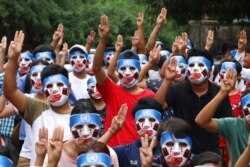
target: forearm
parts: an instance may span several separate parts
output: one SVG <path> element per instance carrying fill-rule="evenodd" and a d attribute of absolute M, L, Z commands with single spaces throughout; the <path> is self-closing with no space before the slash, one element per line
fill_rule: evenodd
<path fill-rule="evenodd" d="M 8 65 L 7 65 L 5 73 L 3 87 L 4 85 L 4 94 L 8 100 L 10 98 L 13 92 L 17 90 L 16 79 L 16 71 L 18 66 L 17 65 L 17 61 L 19 61 L 15 58 L 12 58 L 8 60 Z"/>
<path fill-rule="evenodd" d="M 150 50 L 152 50 L 154 47 L 155 43 L 157 39 L 158 34 L 160 30 L 160 27 L 159 26 L 155 26 L 150 36 L 146 45 L 146 54 L 148 54 Z"/>
<path fill-rule="evenodd" d="M 0 53 L 0 73 L 3 72 L 4 72 L 4 58 L 5 54 L 4 56 L 5 53 Z"/>
<path fill-rule="evenodd" d="M 103 59 L 104 50 L 105 50 L 107 42 L 107 39 L 100 39 L 99 43 L 98 45 L 94 56 L 93 67 L 92 67 L 94 72 L 100 71 L 102 67 Z"/>
<path fill-rule="evenodd" d="M 43 156 L 40 155 L 40 157 L 38 154 L 35 160 L 35 166 L 43 166 L 44 161 L 45 157 L 45 155 Z"/>
<path fill-rule="evenodd" d="M 108 131 L 104 133 L 104 135 L 99 138 L 98 141 L 103 143 L 106 144 L 107 144 L 114 134 L 109 130 Z"/>
<path fill-rule="evenodd" d="M 248 167 L 250 160 L 250 149 L 248 148 L 245 149 L 245 150 L 237 161 L 235 165 L 235 167 Z"/>
<path fill-rule="evenodd" d="M 145 77 L 147 73 L 153 65 L 149 62 L 147 62 L 142 68 L 139 74 L 139 77 L 138 82 L 141 82 Z"/>
<path fill-rule="evenodd" d="M 118 60 L 118 56 L 120 52 L 118 51 L 116 51 L 113 56 L 107 70 L 107 75 L 116 83 L 119 79 L 115 72 L 116 68 L 116 64 Z"/>
<path fill-rule="evenodd" d="M 60 53 L 60 48 L 58 47 L 56 47 L 55 50 L 56 57 L 55 62 L 56 65 L 60 65 L 61 59 L 60 58 L 59 51 Z"/>
<path fill-rule="evenodd" d="M 146 54 L 146 50 L 144 36 L 144 31 L 143 26 L 139 26 L 138 29 L 139 38 L 138 51 L 139 54 Z"/>
<path fill-rule="evenodd" d="M 165 98 L 167 94 L 167 93 L 172 81 L 170 80 L 168 80 L 164 79 L 164 80 L 160 87 L 156 93 L 155 99 L 163 106 L 165 105 Z"/>
<path fill-rule="evenodd" d="M 91 45 L 92 44 L 86 43 L 86 47 L 85 45 L 87 53 L 89 54 L 90 53 Z"/>

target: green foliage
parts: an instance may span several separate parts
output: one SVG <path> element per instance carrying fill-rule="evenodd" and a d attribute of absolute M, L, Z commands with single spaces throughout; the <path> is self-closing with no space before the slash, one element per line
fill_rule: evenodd
<path fill-rule="evenodd" d="M 64 40 L 71 46 L 76 43 L 85 45 L 86 39 L 90 31 L 93 30 L 97 33 L 95 42 L 93 46 L 94 48 L 98 42 L 98 26 L 100 22 L 100 18 L 104 14 L 108 16 L 110 25 L 110 38 L 108 45 L 113 47 L 114 45 L 118 34 L 123 34 L 124 48 L 130 48 L 132 37 L 136 28 L 136 20 L 138 12 L 145 12 L 145 23 L 144 27 L 145 31 L 145 41 L 148 38 L 155 24 L 156 19 L 161 9 L 155 9 L 155 14 L 152 14 L 151 10 L 147 10 L 145 5 L 141 4 L 137 4 L 134 0 L 101 0 L 97 1 L 83 0 L 76 0 L 72 1 L 66 0 L 26 0 L 22 1 L 10 0 L 0 0 L 0 37 L 6 35 L 8 38 L 8 42 L 13 39 L 14 34 L 16 30 L 23 30 L 25 33 L 25 44 L 35 47 L 39 44 L 45 43 L 49 44 L 51 42 L 52 36 L 59 23 L 63 23 L 64 27 Z M 164 43 L 171 44 L 173 40 L 172 38 L 185 30 L 184 27 L 176 26 L 176 22 L 168 20 L 166 24 L 159 35 L 159 40 L 163 41 Z"/>

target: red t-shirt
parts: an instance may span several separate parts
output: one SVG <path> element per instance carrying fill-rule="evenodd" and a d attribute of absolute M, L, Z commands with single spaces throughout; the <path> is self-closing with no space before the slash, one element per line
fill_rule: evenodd
<path fill-rule="evenodd" d="M 122 104 L 126 103 L 128 105 L 128 109 L 125 123 L 124 124 L 118 133 L 112 137 L 108 144 L 111 147 L 123 144 L 131 143 L 137 139 L 137 132 L 135 122 L 132 114 L 132 110 L 135 104 L 140 98 L 145 97 L 154 97 L 155 93 L 150 90 L 146 89 L 145 89 L 141 92 L 137 94 L 131 94 L 127 92 L 126 88 L 123 87 L 111 81 L 109 77 L 106 77 L 106 78 L 102 86 L 101 86 L 97 84 L 97 89 L 101 94 L 106 104 L 106 111 L 105 126 L 105 130 L 106 132 L 111 125 L 112 119 L 112 118 L 117 115 Z"/>
<path fill-rule="evenodd" d="M 240 118 L 238 117 L 243 117 L 243 114 L 241 110 L 240 104 L 242 91 L 240 90 L 238 90 L 237 93 L 229 95 L 230 100 L 231 104 L 234 117 Z"/>

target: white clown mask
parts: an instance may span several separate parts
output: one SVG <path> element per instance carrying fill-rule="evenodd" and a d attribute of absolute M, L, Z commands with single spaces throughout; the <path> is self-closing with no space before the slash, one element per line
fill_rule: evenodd
<path fill-rule="evenodd" d="M 88 54 L 88 62 L 86 68 L 87 74 L 91 76 L 94 76 L 94 72 L 92 68 L 93 66 L 94 54 Z"/>
<path fill-rule="evenodd" d="M 32 90 L 37 93 L 41 93 L 43 92 L 43 88 L 41 80 L 41 76 L 40 75 L 42 71 L 46 66 L 44 65 L 39 64 L 41 65 L 36 65 L 32 67 L 30 71 L 31 75 L 30 77 L 32 85 Z"/>
<path fill-rule="evenodd" d="M 155 136 L 156 136 L 157 133 L 160 125 L 161 117 L 162 116 L 160 112 L 156 110 L 152 109 L 140 109 L 142 110 L 138 110 L 135 114 L 135 120 L 137 128 L 137 131 L 140 137 L 141 136 L 145 137 L 146 133 L 148 137 L 150 139 L 151 139 Z"/>
<path fill-rule="evenodd" d="M 230 68 L 236 70 L 234 71 L 238 70 L 236 68 L 236 64 L 233 62 L 224 62 L 223 64 L 222 62 L 221 68 L 219 73 L 221 80 L 223 80 L 227 74 L 227 70 Z"/>
<path fill-rule="evenodd" d="M 146 55 L 144 54 L 138 54 L 140 61 L 141 69 L 148 61 L 148 59 Z"/>
<path fill-rule="evenodd" d="M 70 62 L 72 66 L 74 71 L 78 73 L 83 71 L 85 69 L 87 62 L 86 56 L 83 53 L 79 52 L 79 53 L 75 51 L 70 57 Z"/>
<path fill-rule="evenodd" d="M 95 77 L 90 77 L 87 82 L 87 90 L 91 98 L 98 100 L 103 98 L 102 97 L 98 90 L 97 91 L 96 85 L 96 81 Z"/>
<path fill-rule="evenodd" d="M 30 66 L 32 62 L 33 55 L 31 53 L 27 52 L 23 52 L 23 54 L 22 52 L 19 60 L 19 67 L 18 71 L 22 74 L 25 74 L 29 72 L 30 68 Z"/>
<path fill-rule="evenodd" d="M 49 76 L 44 79 L 43 84 L 44 91 L 48 99 L 48 101 L 52 106 L 57 107 L 64 105 L 68 100 L 69 97 L 68 92 L 69 83 L 68 79 L 64 76 L 60 74 L 55 75 Z"/>
<path fill-rule="evenodd" d="M 187 70 L 187 65 L 186 61 L 183 56 L 177 55 L 170 57 L 169 62 L 174 58 L 175 60 L 176 58 L 177 65 L 176 69 L 177 73 L 175 78 L 174 80 L 175 82 L 182 81 L 186 78 L 187 71 L 186 68 Z"/>
<path fill-rule="evenodd" d="M 183 138 L 175 138 L 175 136 L 171 133 L 166 131 L 161 134 L 160 145 L 161 143 L 161 150 L 165 160 L 169 167 L 183 167 L 187 162 L 191 154 L 191 150 L 192 144 L 190 137 L 187 136 Z"/>
<path fill-rule="evenodd" d="M 121 85 L 125 87 L 126 88 L 131 88 L 135 86 L 137 84 L 139 76 L 140 66 L 140 62 L 138 60 L 132 59 L 121 59 L 117 61 L 118 70 L 118 74 L 120 81 Z"/>
<path fill-rule="evenodd" d="M 71 115 L 70 120 L 70 125 L 71 131 L 78 145 L 81 146 L 85 145 L 90 141 L 98 139 L 101 125 L 101 119 L 99 114 L 91 113 L 82 113 L 84 114 L 79 114 Z"/>
<path fill-rule="evenodd" d="M 199 84 L 206 80 L 209 76 L 209 74 L 211 66 L 211 62 L 206 58 L 202 56 L 193 56 L 188 59 L 188 79 L 189 79 L 191 83 L 195 84 Z"/>

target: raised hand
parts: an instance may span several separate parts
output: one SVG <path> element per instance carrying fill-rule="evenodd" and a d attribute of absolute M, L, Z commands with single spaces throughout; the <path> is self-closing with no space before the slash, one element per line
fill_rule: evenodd
<path fill-rule="evenodd" d="M 18 59 L 21 53 L 22 48 L 23 44 L 24 38 L 25 35 L 24 35 L 23 31 L 16 31 L 15 35 L 14 40 L 10 42 L 10 45 L 8 51 L 8 58 L 14 58 Z"/>
<path fill-rule="evenodd" d="M 175 39 L 175 40 L 172 45 L 172 53 L 179 53 L 179 48 L 181 37 L 180 36 L 176 36 Z"/>
<path fill-rule="evenodd" d="M 101 17 L 101 24 L 100 24 L 98 29 L 99 37 L 102 39 L 108 39 L 109 31 L 110 31 L 108 19 L 108 16 L 104 15 Z"/>
<path fill-rule="evenodd" d="M 43 127 L 39 129 L 39 138 L 35 145 L 35 149 L 36 153 L 37 156 L 41 156 L 45 157 L 45 156 L 47 152 L 48 136 L 48 129 L 43 126 Z"/>
<path fill-rule="evenodd" d="M 120 129 L 124 123 L 126 119 L 127 110 L 128 108 L 127 104 L 122 104 L 118 113 L 119 114 L 115 116 L 115 118 L 114 116 L 112 120 L 111 127 L 109 128 L 109 132 L 110 130 L 112 134 L 116 134 Z"/>
<path fill-rule="evenodd" d="M 137 26 L 139 27 L 143 26 L 144 22 L 144 14 L 142 13 L 138 13 L 137 20 Z"/>
<path fill-rule="evenodd" d="M 147 135 L 145 136 L 147 137 L 141 137 L 141 142 L 142 148 L 141 146 L 139 150 L 140 152 L 141 166 L 144 167 L 150 167 L 152 166 L 153 158 L 153 149 L 156 144 L 156 137 L 154 136 L 150 144 L 149 143 Z"/>
<path fill-rule="evenodd" d="M 175 76 L 176 77 L 177 70 L 176 72 L 177 63 L 176 59 L 171 59 L 170 62 L 167 67 L 165 73 L 165 79 L 168 80 L 172 80 L 170 81 L 174 80 Z"/>
<path fill-rule="evenodd" d="M 48 146 L 48 151 L 47 149 L 48 155 L 48 162 L 57 163 L 59 160 L 60 159 L 63 147 L 63 141 L 64 131 L 63 127 L 56 127 L 53 132 L 53 136 L 52 137 L 49 141 Z"/>
<path fill-rule="evenodd" d="M 210 49 L 212 46 L 214 42 L 214 31 L 213 30 L 209 30 L 207 35 L 205 48 L 206 50 L 210 50 Z"/>
<path fill-rule="evenodd" d="M 159 45 L 157 46 L 155 46 L 152 51 L 150 51 L 149 59 L 149 63 L 153 65 L 157 64 L 157 62 L 158 62 L 160 58 L 160 54 L 161 46 Z"/>
<path fill-rule="evenodd" d="M 57 29 L 54 33 L 52 39 L 53 41 L 57 41 L 58 42 L 63 36 L 63 34 L 64 28 L 62 23 L 60 23 L 57 28 Z"/>
<path fill-rule="evenodd" d="M 7 37 L 5 36 L 3 36 L 0 44 L 0 53 L 2 56 L 6 56 L 5 55 L 7 44 Z"/>
<path fill-rule="evenodd" d="M 240 36 L 238 42 L 238 49 L 240 53 L 244 51 L 246 47 L 247 43 L 247 34 L 245 30 L 243 30 L 240 32 Z"/>
<path fill-rule="evenodd" d="M 182 32 L 182 37 L 180 38 L 179 45 L 179 53 L 183 55 L 184 55 L 187 47 L 188 37 L 188 35 L 185 31 L 183 34 Z"/>
<path fill-rule="evenodd" d="M 122 35 L 119 34 L 117 37 L 116 43 L 115 44 L 115 48 L 116 52 L 121 52 L 123 47 L 123 39 Z"/>
<path fill-rule="evenodd" d="M 96 33 L 95 31 L 91 31 L 87 38 L 87 44 L 91 46 L 94 41 Z"/>
<path fill-rule="evenodd" d="M 226 77 L 222 80 L 221 85 L 221 89 L 223 92 L 227 92 L 228 93 L 235 87 L 235 83 L 237 79 L 237 72 L 233 69 L 231 69 L 229 68 L 226 73 Z"/>
<path fill-rule="evenodd" d="M 157 18 L 156 23 L 157 26 L 161 27 L 166 19 L 167 13 L 167 9 L 166 8 L 162 8 L 161 11 L 161 12 Z"/>

